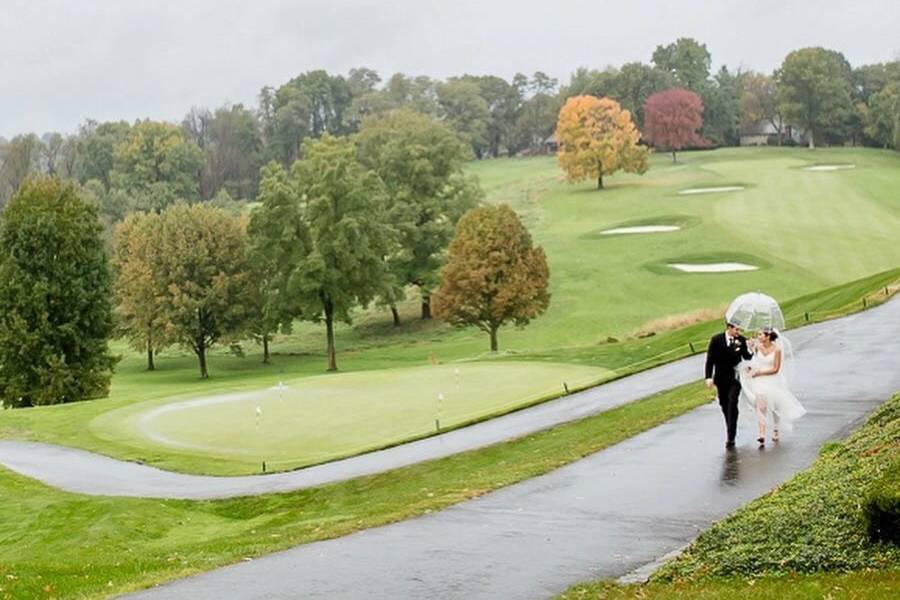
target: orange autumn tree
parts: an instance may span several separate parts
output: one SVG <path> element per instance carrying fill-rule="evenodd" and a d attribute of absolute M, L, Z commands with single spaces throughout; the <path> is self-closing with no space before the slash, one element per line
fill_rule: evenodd
<path fill-rule="evenodd" d="M 624 109 L 613 99 L 583 95 L 569 98 L 559 113 L 556 135 L 559 146 L 558 160 L 569 181 L 573 182 L 588 179 L 597 179 L 598 189 L 603 189 L 603 177 L 619 170 L 641 174 L 647 171 L 649 149 L 638 145 L 640 134 L 633 122 L 629 111 Z"/>
<path fill-rule="evenodd" d="M 529 232 L 509 205 L 472 208 L 460 219 L 448 251 L 447 262 L 442 271 L 442 283 L 435 295 L 435 314 L 458 327 L 474 326 L 489 334 L 491 351 L 498 351 L 497 332 L 501 325 L 510 322 L 521 328 L 544 312 L 549 305 L 550 295 L 548 290 L 549 272 L 543 248 L 534 246 Z"/>

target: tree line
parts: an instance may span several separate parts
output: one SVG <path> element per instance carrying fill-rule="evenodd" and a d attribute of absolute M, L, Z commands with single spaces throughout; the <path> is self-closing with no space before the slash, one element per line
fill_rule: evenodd
<path fill-rule="evenodd" d="M 699 134 L 709 146 L 738 145 L 741 131 L 767 122 L 782 136 L 787 125 L 802 129 L 812 143 L 864 145 L 900 149 L 900 65 L 898 61 L 853 67 L 840 52 L 821 48 L 804 48 L 790 53 L 772 74 L 722 68 L 712 73 L 710 53 L 705 45 L 689 37 L 655 48 L 649 63 L 633 62 L 600 70 L 577 68 L 565 86 L 543 72 L 506 78 L 490 75 L 464 75 L 443 80 L 397 73 L 384 80 L 370 68 L 351 69 L 345 76 L 320 70 L 306 72 L 277 87 L 265 87 L 259 92 L 257 106 L 225 105 L 217 109 L 193 107 L 180 124 L 153 122 L 85 122 L 75 134 L 26 134 L 0 140 L 0 207 L 30 172 L 76 179 L 95 196 L 105 218 L 114 222 L 131 211 L 159 209 L 179 199 L 213 201 L 227 208 L 234 199 L 253 200 L 258 193 L 261 167 L 274 159 L 287 168 L 299 157 L 304 140 L 328 134 L 338 136 L 357 133 L 363 118 L 406 108 L 442 121 L 464 138 L 473 156 L 481 158 L 541 151 L 547 138 L 555 132 L 559 110 L 569 98 L 586 95 L 613 99 L 630 112 L 639 131 L 645 126 L 644 104 L 652 94 L 674 88 L 687 89 L 701 97 L 703 123 Z"/>
<path fill-rule="evenodd" d="M 278 332 L 289 332 L 299 319 L 323 324 L 325 330 L 327 370 L 337 370 L 335 324 L 351 323 L 353 310 L 376 302 L 392 310 L 395 324 L 399 324 L 397 305 L 409 288 L 419 288 L 423 318 L 431 318 L 433 293 L 435 313 L 457 327 L 477 326 L 489 334 L 491 350 L 498 350 L 497 331 L 506 322 L 522 327 L 549 305 L 547 260 L 509 206 L 481 206 L 483 194 L 476 180 L 461 169 L 470 156 L 469 145 L 446 124 L 407 108 L 363 118 L 356 135 L 339 137 L 327 133 L 304 141 L 297 158 L 288 168 L 274 160 L 261 169 L 257 207 L 237 214 L 207 203 L 174 202 L 166 206 L 129 213 L 114 228 L 111 243 L 104 243 L 97 205 L 84 185 L 50 176 L 28 177 L 15 193 L 0 218 L 0 401 L 12 408 L 105 396 L 116 358 L 109 353 L 108 339 L 119 335 L 147 356 L 147 370 L 154 370 L 156 353 L 174 344 L 195 352 L 201 378 L 209 377 L 208 352 L 217 345 L 242 354 L 242 343 L 250 339 L 263 345 L 263 361 L 269 361 L 269 342 Z"/>
<path fill-rule="evenodd" d="M 106 344 L 111 335 L 123 336 L 145 354 L 151 371 L 158 351 L 177 344 L 196 353 L 201 377 L 208 377 L 208 351 L 217 344 L 241 353 L 244 340 L 259 341 L 266 361 L 272 337 L 302 319 L 324 325 L 328 370 L 337 370 L 334 324 L 351 321 L 353 309 L 375 303 L 389 309 L 399 325 L 398 305 L 409 289 L 418 289 L 424 320 L 434 312 L 455 326 L 476 326 L 489 335 L 492 351 L 498 349 L 497 332 L 505 322 L 523 327 L 549 305 L 547 259 L 510 208 L 481 206 L 482 191 L 461 167 L 472 158 L 540 150 L 555 133 L 560 164 L 571 181 L 594 178 L 602 189 L 604 175 L 621 169 L 642 174 L 648 167 L 649 145 L 674 153 L 683 148 L 735 143 L 742 122 L 801 127 L 811 143 L 862 143 L 898 147 L 898 62 L 853 69 L 839 53 L 817 47 L 792 51 L 774 74 L 710 72 L 710 55 L 703 44 L 684 38 L 655 50 L 651 65 L 634 63 L 601 71 L 578 70 L 565 87 L 543 73 L 512 78 L 462 76 L 442 81 L 396 75 L 383 84 L 374 70 L 354 69 L 345 77 L 314 70 L 260 94 L 259 108 L 192 109 L 180 125 L 155 121 L 87 123 L 74 135 L 19 136 L 0 146 L 0 335 L 0 398 L 5 406 L 27 406 L 104 396 L 115 361 Z M 255 200 L 252 212 L 241 201 Z"/>

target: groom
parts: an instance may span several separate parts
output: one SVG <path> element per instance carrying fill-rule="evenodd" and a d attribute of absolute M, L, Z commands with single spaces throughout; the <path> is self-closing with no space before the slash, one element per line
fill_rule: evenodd
<path fill-rule="evenodd" d="M 750 359 L 751 355 L 746 339 L 742 334 L 739 324 L 726 322 L 726 328 L 724 332 L 714 335 L 710 340 L 706 358 L 705 373 L 707 387 L 711 388 L 715 385 L 720 406 L 726 422 L 727 437 L 726 448 L 734 448 L 738 415 L 738 400 L 741 389 L 741 385 L 737 376 L 737 365 L 743 359 Z"/>

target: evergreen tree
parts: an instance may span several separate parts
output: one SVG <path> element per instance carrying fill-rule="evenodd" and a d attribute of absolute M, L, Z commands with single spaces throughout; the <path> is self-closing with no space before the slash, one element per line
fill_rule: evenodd
<path fill-rule="evenodd" d="M 27 180 L 12 198 L 0 221 L 0 398 L 4 406 L 19 407 L 63 403 L 96 398 L 107 395 L 112 370 L 116 360 L 109 352 L 107 342 L 113 330 L 110 274 L 95 207 L 80 198 L 74 185 L 51 178 Z"/>

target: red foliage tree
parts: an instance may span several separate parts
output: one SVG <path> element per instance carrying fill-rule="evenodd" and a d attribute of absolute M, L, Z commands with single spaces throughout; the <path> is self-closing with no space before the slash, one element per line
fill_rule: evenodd
<path fill-rule="evenodd" d="M 679 87 L 651 94 L 644 103 L 645 123 L 643 132 L 645 139 L 655 147 L 672 150 L 673 161 L 676 161 L 676 151 L 688 147 L 707 146 L 708 142 L 697 133 L 702 126 L 703 103 L 701 97 L 694 92 Z"/>

